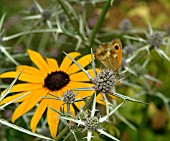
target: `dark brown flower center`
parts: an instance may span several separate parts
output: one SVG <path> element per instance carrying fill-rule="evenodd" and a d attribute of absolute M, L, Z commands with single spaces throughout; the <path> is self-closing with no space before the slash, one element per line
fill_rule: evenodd
<path fill-rule="evenodd" d="M 69 75 L 62 71 L 57 71 L 53 72 L 46 77 L 44 81 L 44 87 L 45 87 L 52 91 L 59 90 L 66 86 L 70 81 Z"/>

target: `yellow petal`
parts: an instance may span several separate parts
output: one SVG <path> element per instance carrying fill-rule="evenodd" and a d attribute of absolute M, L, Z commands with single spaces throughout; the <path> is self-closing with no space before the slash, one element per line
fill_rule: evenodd
<path fill-rule="evenodd" d="M 40 103 L 38 107 L 34 113 L 34 114 L 31 120 L 30 126 L 32 131 L 35 132 L 37 125 L 45 110 L 46 109 L 49 102 L 49 99 L 43 99 Z"/>
<path fill-rule="evenodd" d="M 50 92 L 50 94 L 52 94 L 61 98 L 63 96 L 63 92 L 60 90 L 58 91 Z"/>
<path fill-rule="evenodd" d="M 36 77 L 29 74 L 21 73 L 21 74 L 18 79 L 26 82 L 39 83 L 44 83 L 44 77 L 40 76 L 38 76 Z M 10 71 L 12 72 L 7 72 L 0 75 L 0 78 L 16 78 L 19 73 L 20 72 L 16 72 Z"/>
<path fill-rule="evenodd" d="M 4 104 L 13 100 L 17 98 L 18 98 L 26 93 L 27 92 L 24 92 L 10 96 L 7 97 L 0 102 L 0 105 Z M 29 94 L 25 96 L 24 97 L 19 99 L 20 100 L 15 101 L 15 103 L 23 101 L 25 98 L 29 97 Z"/>
<path fill-rule="evenodd" d="M 86 74 L 83 72 L 80 72 L 76 73 L 70 75 L 70 80 L 73 81 L 90 81 Z M 88 72 L 91 76 L 93 79 L 94 77 L 94 73 L 93 69 L 89 69 Z"/>
<path fill-rule="evenodd" d="M 70 111 L 73 117 L 74 115 L 75 117 L 75 111 L 73 105 L 72 107 L 72 103 L 70 107 Z M 79 109 L 81 108 L 79 107 L 78 107 Z M 79 102 L 78 101 L 78 103 L 79 103 Z"/>
<path fill-rule="evenodd" d="M 15 102 L 15 103 L 22 102 L 26 100 L 30 97 L 30 93 L 25 96 L 16 101 Z M 23 95 L 28 92 L 21 92 L 23 93 L 18 93 Z M 8 98 L 8 97 L 7 96 L 7 98 Z"/>
<path fill-rule="evenodd" d="M 91 90 L 92 91 L 76 91 L 73 93 L 78 93 L 76 97 L 77 98 L 81 98 L 89 96 L 93 96 L 91 95 L 95 92 Z"/>
<path fill-rule="evenodd" d="M 43 72 L 46 74 L 46 73 L 50 73 L 50 70 L 47 64 L 47 63 L 39 53 L 31 50 L 29 49 L 28 48 L 28 53 L 30 57 L 30 58 L 35 65 Z"/>
<path fill-rule="evenodd" d="M 46 89 L 41 89 L 39 90 L 31 91 L 30 95 L 31 96 L 27 98 L 29 99 L 27 99 L 18 106 L 14 112 L 12 118 L 12 122 L 13 122 L 21 116 L 33 108 L 42 98 L 42 97 L 47 95 L 48 90 Z"/>
<path fill-rule="evenodd" d="M 45 77 L 41 76 L 37 76 L 39 75 L 35 76 L 29 74 L 21 73 L 21 74 L 18 79 L 26 82 L 38 83 L 42 83 L 43 85 Z"/>
<path fill-rule="evenodd" d="M 59 68 L 58 64 L 56 60 L 51 58 L 47 58 L 47 62 L 52 72 L 54 72 L 59 69 Z"/>
<path fill-rule="evenodd" d="M 105 103 L 103 99 L 103 97 L 101 93 L 99 93 L 96 98 L 96 102 L 100 104 L 105 105 Z"/>
<path fill-rule="evenodd" d="M 0 78 L 16 78 L 19 73 L 18 72 L 10 71 L 12 72 L 8 72 L 1 74 L 0 73 Z"/>
<path fill-rule="evenodd" d="M 49 126 L 50 132 L 52 137 L 55 138 L 56 136 L 59 122 L 59 118 L 56 117 L 60 115 L 58 113 L 54 111 L 49 108 L 48 107 L 47 114 L 47 119 Z M 50 107 L 58 111 L 60 111 L 60 107 L 63 103 L 62 101 L 56 100 L 50 100 L 49 103 L 49 107 Z"/>
<path fill-rule="evenodd" d="M 87 83 L 79 82 L 72 82 L 72 81 L 65 87 L 68 87 L 68 89 L 71 88 L 84 88 L 85 86 L 85 88 L 94 86 L 94 84 Z"/>
<path fill-rule="evenodd" d="M 67 91 L 72 89 L 68 87 L 67 87 L 65 87 L 61 89 L 60 92 L 61 97 L 63 97 L 65 92 L 67 92 Z"/>
<path fill-rule="evenodd" d="M 74 103 L 77 107 L 79 110 L 81 106 L 82 108 L 85 104 L 85 102 L 83 101 L 79 101 L 81 102 L 76 102 Z"/>
<path fill-rule="evenodd" d="M 69 111 L 70 112 L 72 116 L 75 116 L 75 111 L 73 106 L 72 105 L 71 103 Z M 67 104 L 62 105 L 64 108 L 64 112 L 67 112 L 68 111 L 67 108 Z M 77 106 L 77 108 L 81 109 L 80 108 L 80 107 Z M 80 102 L 75 102 L 78 103 Z"/>
<path fill-rule="evenodd" d="M 61 70 L 65 72 L 66 72 L 70 65 L 71 65 L 72 61 L 71 58 L 70 60 L 68 56 L 66 56 L 62 62 L 61 67 L 60 65 L 60 70 Z M 78 56 L 80 56 L 80 53 L 76 52 L 72 52 L 72 53 L 67 54 L 74 59 L 75 58 Z"/>
<path fill-rule="evenodd" d="M 35 76 L 42 76 L 46 77 L 46 74 L 45 74 L 36 68 L 30 66 L 22 65 L 21 66 L 17 66 L 17 71 L 21 71 L 22 69 L 22 73 L 29 74 Z"/>
<path fill-rule="evenodd" d="M 29 91 L 38 89 L 43 88 L 43 85 L 42 84 L 30 83 L 24 83 L 26 84 L 22 83 L 24 84 L 17 84 L 12 87 L 10 91 L 11 92 L 16 92 Z M 3 94 L 6 90 L 5 90 L 1 93 Z"/>
<path fill-rule="evenodd" d="M 89 54 L 84 56 L 78 60 L 76 61 L 83 67 L 84 67 L 91 63 L 92 62 L 91 55 L 92 54 Z M 67 74 L 71 74 L 76 72 L 80 70 L 81 70 L 75 63 L 74 64 L 70 66 L 68 70 L 66 72 Z"/>
<path fill-rule="evenodd" d="M 110 99 L 118 100 L 117 99 L 117 97 L 110 94 L 107 95 L 111 98 Z"/>

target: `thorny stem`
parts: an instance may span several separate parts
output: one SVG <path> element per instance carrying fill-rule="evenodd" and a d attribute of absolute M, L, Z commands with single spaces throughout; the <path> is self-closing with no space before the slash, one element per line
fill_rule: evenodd
<path fill-rule="evenodd" d="M 141 60 L 141 59 L 144 58 L 148 53 L 146 51 L 141 51 L 142 52 L 134 53 L 134 55 L 136 55 L 133 59 L 131 59 L 131 61 L 129 61 L 132 66 Z M 149 46 L 150 53 L 153 48 Z M 135 58 L 135 57 L 138 56 L 138 58 Z M 135 59 L 134 58 L 135 58 Z"/>
<path fill-rule="evenodd" d="M 77 28 L 74 21 L 72 20 L 71 16 L 68 12 L 68 11 L 65 7 L 63 3 L 59 0 L 57 0 L 61 7 L 62 8 L 69 19 L 69 20 L 74 28 L 76 29 Z"/>
<path fill-rule="evenodd" d="M 63 137 L 69 129 L 70 129 L 68 125 L 66 125 L 64 129 L 58 134 L 55 140 L 56 141 L 57 141 Z M 83 110 L 85 110 L 93 103 L 94 95 L 95 94 L 93 94 L 90 99 L 85 105 L 83 108 Z M 98 95 L 100 91 L 96 91 L 96 97 Z"/>
<path fill-rule="evenodd" d="M 66 133 L 69 129 L 70 129 L 68 125 L 66 125 L 63 130 L 59 133 L 55 139 L 55 141 L 57 141 L 61 139 Z M 67 104 L 67 111 L 69 114 L 70 110 L 70 103 L 69 102 L 65 103 Z"/>
<path fill-rule="evenodd" d="M 86 103 L 84 107 L 83 108 L 84 112 L 93 102 L 94 96 L 94 93 Z M 96 90 L 96 98 L 97 96 L 100 92 L 99 90 Z"/>
<path fill-rule="evenodd" d="M 73 103 L 72 104 L 72 105 L 74 109 L 76 114 L 80 111 L 77 106 Z"/>
<path fill-rule="evenodd" d="M 72 17 L 68 12 L 68 11 L 62 1 L 58 0 L 57 0 L 61 7 L 64 11 L 68 18 L 70 22 L 74 28 L 78 33 L 78 34 L 82 40 L 84 40 L 83 37 L 80 32 L 76 25 L 75 21 L 71 19 L 73 18 Z"/>
<path fill-rule="evenodd" d="M 90 37 L 89 38 L 90 47 L 93 45 L 94 41 L 94 39 L 98 31 L 104 20 L 106 14 L 109 9 L 111 2 L 111 0 L 108 0 L 103 8 L 102 12 L 99 17 L 93 30 Z"/>
<path fill-rule="evenodd" d="M 140 60 L 144 57 L 145 57 L 147 53 L 145 52 L 144 52 L 140 55 L 138 55 L 138 59 L 137 57 L 131 64 L 132 65 L 136 64 L 138 61 L 139 63 L 139 59 Z M 153 47 L 150 47 L 150 53 L 153 49 Z"/>
<path fill-rule="evenodd" d="M 143 52 L 139 55 L 137 56 L 139 57 L 131 61 L 133 62 L 130 63 L 131 65 L 132 66 L 138 62 L 144 57 L 145 57 L 147 53 L 145 52 Z M 150 51 L 152 51 L 153 47 L 152 48 L 151 46 Z M 126 76 L 126 78 L 130 77 L 131 76 Z"/>

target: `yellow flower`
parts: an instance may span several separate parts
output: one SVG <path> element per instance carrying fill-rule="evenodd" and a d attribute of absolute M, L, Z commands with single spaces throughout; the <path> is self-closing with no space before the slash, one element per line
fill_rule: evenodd
<path fill-rule="evenodd" d="M 31 120 L 30 125 L 33 132 L 35 132 L 37 125 L 46 109 L 47 109 L 47 119 L 50 131 L 53 138 L 55 138 L 57 131 L 58 126 L 59 118 L 57 118 L 58 114 L 46 106 L 48 106 L 60 112 L 60 108 L 64 102 L 59 100 L 50 99 L 42 98 L 51 94 L 55 95 L 59 97 L 63 97 L 63 94 L 68 90 L 75 88 L 90 87 L 94 85 L 86 82 L 89 80 L 85 73 L 81 71 L 79 67 L 75 64 L 66 56 L 59 67 L 57 61 L 51 58 L 44 58 L 38 53 L 29 49 L 28 52 L 29 56 L 32 61 L 37 67 L 37 68 L 29 66 L 23 65 L 17 67 L 16 71 L 7 72 L 0 75 L 0 78 L 15 78 L 21 70 L 23 70 L 18 80 L 25 82 L 21 84 L 17 84 L 12 87 L 11 92 L 15 92 L 16 94 L 8 97 L 3 100 L 0 104 L 1 105 L 14 99 L 20 96 L 29 91 L 31 91 L 29 94 L 15 102 L 21 102 L 21 104 L 17 107 L 12 116 L 12 122 L 13 122 L 24 114 L 29 111 L 39 103 Z M 92 61 L 90 53 L 89 55 L 86 55 L 76 61 L 83 67 L 87 66 Z M 92 95 L 93 91 L 81 91 L 75 98 L 80 98 Z M 76 52 L 73 52 L 68 54 L 73 58 L 80 56 L 80 53 Z M 83 101 L 74 103 L 79 107 L 80 105 L 84 105 Z M 90 68 L 89 72 L 93 77 L 93 70 Z M 73 107 L 70 107 L 72 112 L 74 111 Z"/>

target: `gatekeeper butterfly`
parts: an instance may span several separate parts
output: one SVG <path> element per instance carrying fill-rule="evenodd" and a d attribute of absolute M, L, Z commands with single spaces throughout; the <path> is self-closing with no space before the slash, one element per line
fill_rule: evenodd
<path fill-rule="evenodd" d="M 121 43 L 120 39 L 117 38 L 112 41 L 107 43 L 102 43 L 97 49 L 95 53 L 95 58 L 99 60 L 103 65 L 109 69 L 113 70 L 114 74 L 115 74 L 115 81 L 117 85 L 119 84 L 118 80 L 120 65 L 121 67 L 122 57 L 122 43 Z"/>

